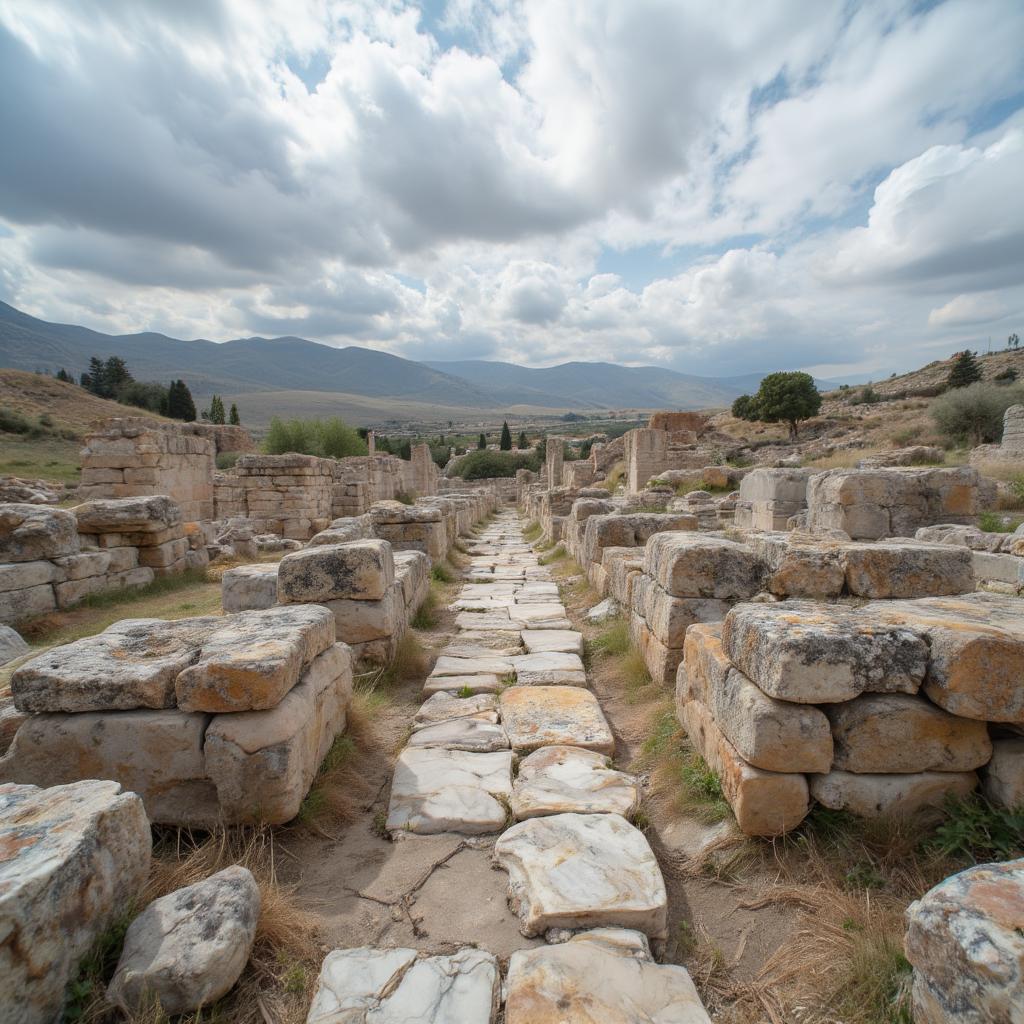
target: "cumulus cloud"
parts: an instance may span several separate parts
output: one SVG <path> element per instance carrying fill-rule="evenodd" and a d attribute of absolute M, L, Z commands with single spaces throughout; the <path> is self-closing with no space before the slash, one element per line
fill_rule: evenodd
<path fill-rule="evenodd" d="M 297 334 L 336 344 L 363 343 L 418 358 L 611 359 L 723 374 L 810 364 L 897 368 L 1024 308 L 1024 194 L 1017 183 L 1024 139 L 1024 118 L 1013 106 L 1024 88 L 1024 8 L 1013 0 L 829 4 L 798 0 L 760 5 L 724 0 L 712 10 L 698 0 L 452 0 L 422 9 L 410 0 L 267 0 L 256 15 L 244 0 L 142 4 L 123 0 L 10 0 L 0 14 L 0 296 L 36 315 L 113 331 L 153 329 L 220 340 L 253 333 Z M 600 270 L 609 252 L 631 272 Z"/>

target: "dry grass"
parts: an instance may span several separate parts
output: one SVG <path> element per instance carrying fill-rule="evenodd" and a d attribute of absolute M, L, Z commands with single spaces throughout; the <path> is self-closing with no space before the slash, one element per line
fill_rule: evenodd
<path fill-rule="evenodd" d="M 625 465 L 624 461 L 618 461 L 609 468 L 604 481 L 600 482 L 597 486 L 601 486 L 608 490 L 613 495 L 622 481 L 625 474 Z"/>
<path fill-rule="evenodd" d="M 528 543 L 532 543 L 541 537 L 542 531 L 540 524 L 534 519 L 523 528 L 523 537 Z"/>

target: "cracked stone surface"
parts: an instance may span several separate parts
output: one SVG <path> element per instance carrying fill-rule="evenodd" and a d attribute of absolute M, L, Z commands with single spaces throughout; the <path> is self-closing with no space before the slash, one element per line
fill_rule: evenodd
<path fill-rule="evenodd" d="M 478 752 L 485 752 L 508 749 L 509 745 L 507 737 L 501 725 L 472 718 L 459 718 L 454 720 L 430 725 L 414 732 L 407 743 L 409 748 L 430 747 L 441 747 L 445 749 Z"/>
<path fill-rule="evenodd" d="M 544 746 L 561 745 L 581 747 L 610 755 L 614 752 L 614 738 L 596 698 L 589 690 L 574 686 L 517 687 L 502 690 L 499 702 L 501 717 L 512 748 L 519 753 L 528 752 Z"/>
<path fill-rule="evenodd" d="M 427 726 L 462 718 L 474 718 L 484 721 L 497 723 L 499 719 L 497 697 L 492 694 L 478 694 L 467 697 L 460 697 L 450 692 L 442 691 L 432 695 L 421 707 L 413 720 L 413 729 L 418 730 Z"/>
<path fill-rule="evenodd" d="M 553 652 L 574 654 L 582 657 L 583 649 L 583 639 L 582 634 L 574 630 L 541 630 L 523 629 L 522 634 L 522 640 L 527 652 L 533 654 Z"/>

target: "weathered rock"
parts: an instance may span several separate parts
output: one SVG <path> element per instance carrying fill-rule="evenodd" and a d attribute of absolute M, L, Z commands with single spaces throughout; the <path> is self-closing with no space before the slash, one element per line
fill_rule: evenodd
<path fill-rule="evenodd" d="M 984 723 L 953 716 L 920 697 L 901 694 L 869 694 L 847 703 L 831 705 L 826 708 L 835 744 L 833 767 L 837 770 L 861 773 L 967 772 L 984 765 L 992 756 L 992 746 Z"/>
<path fill-rule="evenodd" d="M 222 591 L 222 605 L 226 614 L 249 610 L 259 610 L 274 607 L 277 603 L 277 585 L 278 565 L 271 563 L 262 564 L 258 563 L 236 567 L 225 571 L 221 577 Z"/>
<path fill-rule="evenodd" d="M 609 597 L 590 608 L 586 614 L 587 621 L 591 624 L 602 624 L 617 616 L 620 610 L 617 600 L 613 597 Z"/>
<path fill-rule="evenodd" d="M 922 811 L 940 809 L 948 796 L 964 796 L 974 790 L 978 781 L 976 773 L 932 772 L 909 774 L 858 774 L 842 771 L 832 771 L 827 774 L 810 776 L 810 793 L 818 802 L 831 809 L 844 810 L 863 817 L 902 817 L 914 815 Z"/>
<path fill-rule="evenodd" d="M 585 813 L 615 813 L 630 818 L 638 809 L 641 797 L 639 782 L 635 777 L 611 768 L 609 758 L 602 754 L 572 746 L 551 746 L 539 748 L 520 762 L 510 804 L 516 820 L 546 815 L 570 812 Z"/>
<path fill-rule="evenodd" d="M 84 534 L 136 533 L 155 534 L 181 526 L 183 518 L 180 506 L 170 497 L 163 495 L 101 499 L 92 499 L 69 510 L 77 521 L 77 531 Z"/>
<path fill-rule="evenodd" d="M 408 741 L 408 747 L 441 747 L 445 749 L 478 752 L 485 752 L 508 749 L 509 743 L 502 725 L 466 717 L 427 726 L 413 732 Z"/>
<path fill-rule="evenodd" d="M 522 630 L 522 641 L 528 654 L 549 653 L 566 653 L 581 656 L 583 652 L 583 638 L 581 633 L 571 630 L 527 630 Z"/>
<path fill-rule="evenodd" d="M 887 542 L 883 543 L 846 545 L 843 552 L 846 565 L 846 582 L 849 593 L 854 596 L 875 599 L 922 598 L 966 593 L 974 590 L 974 574 L 970 552 L 965 549 L 941 545 Z"/>
<path fill-rule="evenodd" d="M 717 599 L 678 597 L 670 595 L 653 579 L 646 575 L 641 575 L 634 581 L 632 589 L 632 610 L 642 617 L 651 631 L 665 647 L 676 649 L 683 648 L 685 632 L 691 625 L 698 623 L 722 621 L 729 610 L 731 604 Z"/>
<path fill-rule="evenodd" d="M 564 745 L 580 747 L 611 755 L 614 751 L 614 738 L 594 694 L 584 688 L 575 686 L 552 686 L 520 687 L 516 686 L 503 690 L 499 702 L 502 721 L 512 747 L 518 753 L 528 752 L 544 746 Z"/>
<path fill-rule="evenodd" d="M 23 656 L 29 652 L 30 648 L 26 641 L 12 627 L 0 624 L 0 666 L 4 665 Z"/>
<path fill-rule="evenodd" d="M 175 1015 L 210 1005 L 233 988 L 247 962 L 254 942 L 261 904 L 260 889 L 248 869 L 235 865 L 152 902 L 129 926 L 117 967 L 107 991 L 108 1001 L 128 1013 L 139 1012 L 155 1001 L 166 1015 Z"/>
<path fill-rule="evenodd" d="M 838 597 L 841 593 L 846 579 L 845 559 L 841 548 L 837 545 L 807 538 L 797 538 L 792 534 L 752 534 L 748 541 L 751 548 L 763 562 L 765 567 L 765 586 L 768 591 L 781 597 L 825 599 Z"/>
<path fill-rule="evenodd" d="M 982 788 L 985 795 L 992 803 L 1011 809 L 1024 808 L 1024 737 L 1005 737 L 997 739 L 993 742 L 993 755 L 984 770 L 982 778 Z"/>
<path fill-rule="evenodd" d="M 342 599 L 326 601 L 325 605 L 334 615 L 338 639 L 351 644 L 365 643 L 374 640 L 388 639 L 403 633 L 406 623 L 405 605 L 402 584 L 396 580 L 388 589 L 381 600 L 364 600 Z"/>
<path fill-rule="evenodd" d="M 775 605 L 746 604 L 735 607 L 726 617 L 723 629 L 723 645 L 733 664 L 771 697 L 799 703 L 830 703 L 849 700 L 865 691 L 917 693 L 928 664 L 928 646 L 916 630 L 879 623 L 872 610 L 837 606 L 824 606 L 802 601 Z"/>
<path fill-rule="evenodd" d="M 769 836 L 780 835 L 796 827 L 806 815 L 810 806 L 807 780 L 803 774 L 771 772 L 756 768 L 744 760 L 722 733 L 707 707 L 699 700 L 688 700 L 677 708 L 677 713 L 694 747 L 719 778 L 723 795 L 730 805 L 741 830 L 748 835 Z"/>
<path fill-rule="evenodd" d="M 464 691 L 472 695 L 481 694 L 498 694 L 506 684 L 503 677 L 488 673 L 475 673 L 475 674 L 443 676 L 431 676 L 425 681 L 423 691 L 424 695 L 429 696 L 444 693 L 454 694 L 460 691 Z"/>
<path fill-rule="evenodd" d="M 213 616 L 172 621 L 155 619 L 128 619 L 115 623 L 100 634 L 54 648 L 20 666 L 12 676 L 12 690 L 18 709 L 30 712 L 74 712 L 172 707 L 175 702 L 175 683 L 180 673 L 199 659 L 201 647 L 225 621 Z"/>
<path fill-rule="evenodd" d="M 276 706 L 298 681 L 303 667 L 335 643 L 335 622 L 329 610 L 317 605 L 304 606 L 284 606 L 240 613 L 227 619 L 204 640 L 199 658 L 178 674 L 174 685 L 178 706 L 186 711 L 231 712 L 269 709 Z"/>
<path fill-rule="evenodd" d="M 1004 863 L 979 865 L 949 877 L 909 906 L 906 912 L 907 930 L 904 950 L 914 970 L 912 997 L 915 1023 L 925 1024 L 1011 1024 L 1024 1018 L 1024 861 L 1016 860 Z"/>
<path fill-rule="evenodd" d="M 521 921 L 521 931 L 528 937 L 542 934 L 553 927 L 574 929 L 607 926 L 633 928 L 657 939 L 667 936 L 667 898 L 660 868 L 644 836 L 619 815 L 569 813 L 528 819 L 512 826 L 495 842 L 494 861 L 509 873 L 509 904 Z"/>
<path fill-rule="evenodd" d="M 0 934 L 4 952 L 0 959 L 0 989 L 5 1019 L 15 1024 L 47 1024 L 60 1018 L 66 985 L 76 971 L 79 960 L 141 890 L 148 877 L 152 835 L 140 800 L 135 794 L 123 792 L 116 782 L 91 780 L 42 790 L 32 786 L 0 785 Z"/>
<path fill-rule="evenodd" d="M 446 676 L 455 676 L 485 674 L 506 675 L 514 671 L 512 659 L 494 656 L 484 656 L 472 658 L 455 658 L 442 655 L 437 660 L 431 674 L 431 678 Z"/>
<path fill-rule="evenodd" d="M 488 953 L 470 947 L 451 955 L 426 956 L 413 949 L 378 949 L 362 947 L 333 951 L 325 957 L 306 1024 L 409 1024 L 417 1020 L 434 1024 L 492 1024 L 496 1016 L 500 997 L 500 975 L 496 959 Z"/>
<path fill-rule="evenodd" d="M 278 599 L 282 604 L 293 603 L 331 601 L 340 599 L 373 601 L 382 599 L 395 580 L 395 568 L 391 544 L 381 540 L 365 540 L 336 545 L 320 545 L 286 555 L 279 564 L 278 581 Z"/>
<path fill-rule="evenodd" d="M 673 533 L 658 533 L 646 544 L 643 567 L 644 573 L 653 578 L 664 591 L 675 597 L 695 597 L 725 600 L 741 600 L 751 598 L 760 589 L 763 570 L 760 562 L 750 548 L 732 541 L 694 533 Z"/>
<path fill-rule="evenodd" d="M 452 832 L 478 834 L 498 831 L 505 825 L 507 814 L 505 806 L 498 798 L 507 799 L 512 789 L 512 752 L 471 753 L 433 748 L 406 748 L 400 753 L 393 775 L 387 821 L 388 830 L 399 833 L 406 831 L 421 834 Z"/>
<path fill-rule="evenodd" d="M 12 503 L 0 505 L 0 563 L 16 563 L 56 558 L 77 553 L 80 549 L 76 519 L 70 512 L 38 505 Z"/>
<path fill-rule="evenodd" d="M 462 697 L 447 691 L 442 691 L 434 694 L 424 703 L 414 717 L 413 728 L 415 730 L 444 722 L 465 718 L 474 718 L 482 721 L 495 723 L 499 721 L 497 697 L 493 694 L 485 693 Z"/>
<path fill-rule="evenodd" d="M 549 653 L 532 653 L 511 658 L 516 676 L 516 684 L 522 686 L 586 686 L 586 674 L 580 655 L 573 653 Z"/>
<path fill-rule="evenodd" d="M 506 1024 L 702 1024 L 711 1023 L 685 967 L 655 964 L 646 938 L 641 932 L 615 928 L 601 928 L 575 934 L 566 943 L 513 952 L 509 964 L 505 1018 Z"/>

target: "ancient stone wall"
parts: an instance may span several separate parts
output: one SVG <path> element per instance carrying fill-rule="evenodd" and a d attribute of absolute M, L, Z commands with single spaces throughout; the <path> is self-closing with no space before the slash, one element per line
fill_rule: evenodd
<path fill-rule="evenodd" d="M 1024 750 L 1018 742 L 990 737 L 989 725 L 1024 726 L 1024 704 L 1017 681 L 1024 670 L 1024 631 L 1015 598 L 986 594 L 852 605 L 799 602 L 737 605 L 720 624 L 692 625 L 685 633 L 685 654 L 677 675 L 677 712 L 693 744 L 717 774 L 742 830 L 753 835 L 778 835 L 797 826 L 809 810 L 811 798 L 826 807 L 868 817 L 906 815 L 941 806 L 948 796 L 965 796 L 981 782 L 991 799 L 1019 801 L 1024 793 Z"/>
<path fill-rule="evenodd" d="M 89 595 L 114 590 L 145 586 L 156 578 L 203 566 L 209 561 L 202 533 L 187 528 L 179 506 L 165 495 L 144 498 L 94 499 L 67 511 L 31 504 L 0 504 L 0 623 L 14 623 L 41 614 L 73 607 Z"/>
<path fill-rule="evenodd" d="M 812 472 L 806 469 L 784 468 L 774 469 L 762 468 L 747 473 L 740 482 L 738 499 L 735 512 L 735 524 L 738 528 L 770 531 L 787 529 L 787 521 L 807 508 L 807 485 Z"/>
<path fill-rule="evenodd" d="M 545 444 L 545 468 L 546 477 L 549 488 L 562 487 L 563 481 L 564 442 L 563 437 L 547 436 Z"/>
<path fill-rule="evenodd" d="M 186 521 L 214 519 L 214 480 L 216 443 L 202 424 L 167 424 L 143 418 L 111 419 L 99 430 L 87 435 L 81 455 L 82 467 L 79 495 L 84 499 L 101 498 L 142 497 L 160 494 L 169 495 L 177 502 Z"/>

